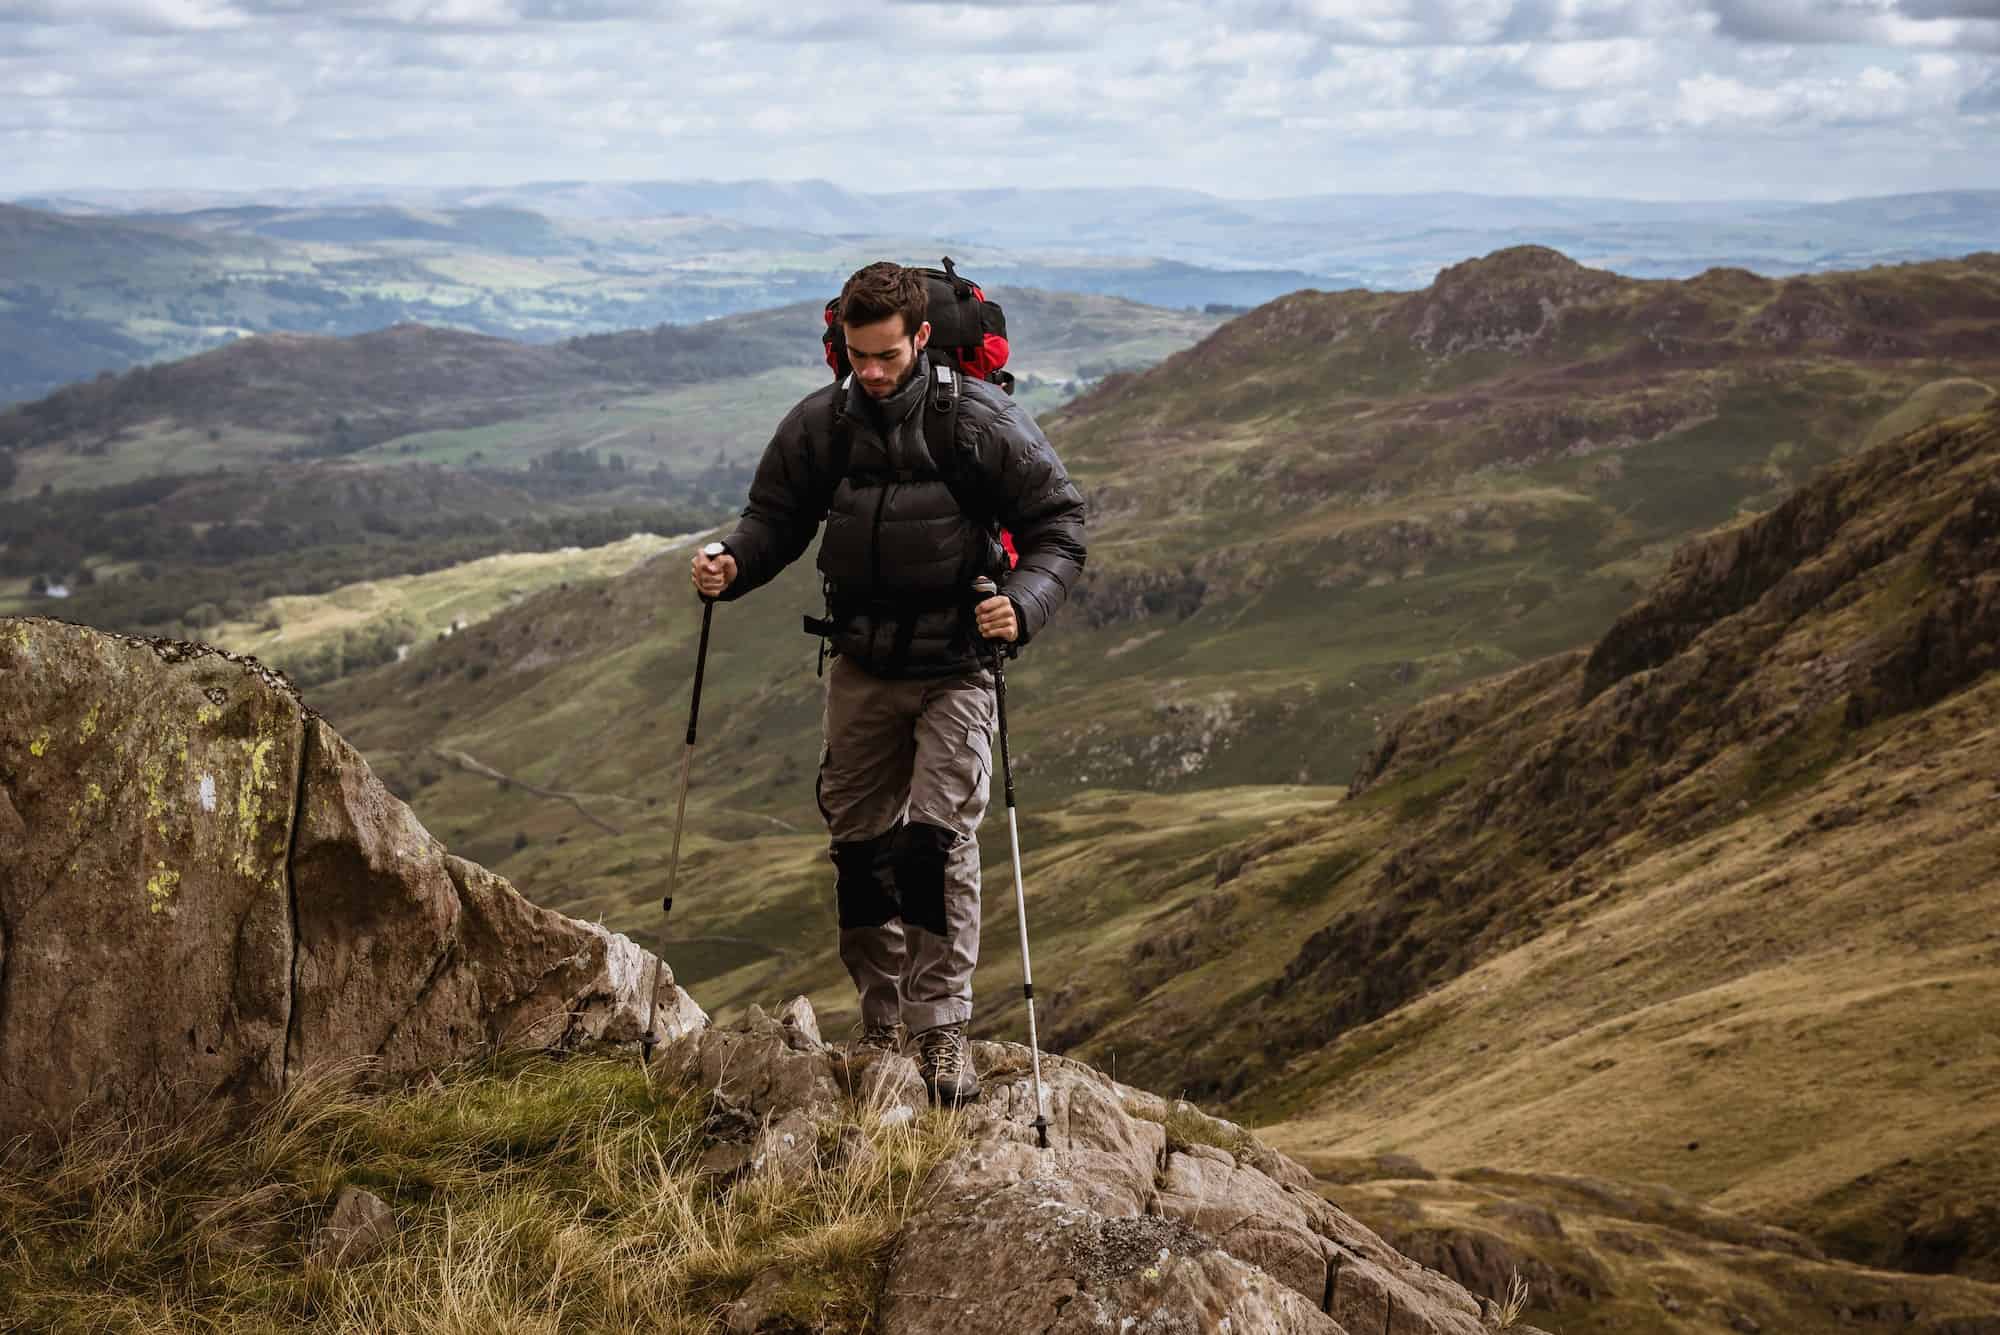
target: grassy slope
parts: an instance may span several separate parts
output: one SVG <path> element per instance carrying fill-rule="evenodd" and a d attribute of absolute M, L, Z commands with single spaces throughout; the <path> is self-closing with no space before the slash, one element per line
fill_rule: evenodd
<path fill-rule="evenodd" d="M 425 462 L 451 467 L 525 468 L 533 458 L 555 449 L 598 449 L 602 454 L 621 453 L 634 467 L 684 470 L 704 465 L 719 455 L 740 461 L 756 457 L 776 420 L 800 397 L 825 383 L 825 371 L 791 366 L 703 385 L 572 403 L 544 412 L 479 426 L 412 433 L 374 446 L 357 457 L 376 463 Z"/>
<path fill-rule="evenodd" d="M 841 1144 L 798 1177 L 720 1185 L 704 1172 L 706 1095 L 650 1079 L 631 1058 L 505 1058 L 370 1100 L 308 1081 L 245 1133 L 194 1125 L 145 1142 L 114 1133 L 85 1135 L 41 1162 L 19 1153 L 0 1165 L 0 1216 L 9 1245 L 0 1260 L 0 1325 L 11 1330 L 164 1332 L 302 1330 L 427 1335 L 475 1330 L 643 1330 L 691 1334 L 716 1330 L 716 1314 L 764 1270 L 778 1268 L 786 1281 L 779 1308 L 823 1331 L 871 1330 L 888 1244 L 910 1212 L 926 1175 L 959 1141 L 945 1114 L 890 1128 L 871 1116 L 826 1120 L 824 1145 Z M 313 1235 L 346 1185 L 378 1194 L 394 1211 L 399 1229 L 378 1258 L 335 1267 L 309 1261 Z"/>
<path fill-rule="evenodd" d="M 1502 1290 L 1504 1277 L 1518 1272 L 1528 1289 L 1523 1320 L 1571 1335 L 1730 1335 L 1756 1328 L 1798 1335 L 1833 1335 L 1857 1329 L 1945 1331 L 1978 1329 L 2000 1306 L 2000 1286 L 1952 1275 L 1913 1275 L 1830 1261 L 1799 1235 L 1710 1207 L 1672 1188 L 1564 1173 L 1522 1173 L 1482 1169 L 1436 1175 L 1405 1155 L 1391 1160 L 1319 1158 L 1316 1169 L 1335 1180 L 1322 1194 L 1375 1228 L 1405 1253 L 1454 1275 L 1476 1291 Z"/>
<path fill-rule="evenodd" d="M 624 541 L 597 548 L 499 555 L 423 574 L 394 577 L 345 586 L 326 595 L 273 597 L 260 605 L 255 620 L 225 623 L 204 632 L 204 639 L 237 653 L 255 654 L 280 668 L 343 635 L 383 623 L 407 624 L 412 641 L 427 641 L 458 626 L 471 626 L 511 603 L 546 588 L 618 575 L 673 545 L 671 538 L 637 533 Z"/>
<path fill-rule="evenodd" d="M 1746 534 L 1747 555 L 1787 520 L 1838 512 L 1841 534 L 1740 612 L 1718 620 L 1677 657 L 1580 711 L 1574 702 L 1584 663 L 1571 657 L 1544 678 L 1440 700 L 1406 723 L 1405 749 L 1355 804 L 1408 804 L 1445 775 L 1452 784 L 1382 851 L 1385 874 L 1364 878 L 1365 903 L 1334 913 L 1222 1039 L 1229 1046 L 1300 1024 L 1325 1045 L 1287 1044 L 1238 1100 L 1281 1145 L 1325 1166 L 1392 1149 L 1464 1178 L 1478 1168 L 1668 1183 L 1707 1206 L 1778 1222 L 1850 1260 L 2000 1280 L 1996 1183 L 2000 1183 L 2000 1054 L 1990 1020 L 2000 996 L 2000 941 L 1988 912 L 2000 858 L 1989 809 L 2000 792 L 2000 686 L 1972 621 L 1963 647 L 1926 629 L 1978 602 L 1991 560 L 1978 554 L 2000 466 L 2000 415 L 1986 412 L 1856 461 L 1944 458 L 1917 489 L 1886 468 L 1857 467 Z M 1799 1282 L 1794 1310 L 1769 1256 L 1749 1256 L 1759 1310 L 1802 1330 L 1835 1323 L 1843 1283 L 1824 1273 Z M 1464 967 L 1434 967 L 1419 995 L 1393 1003 L 1460 920 L 1478 922 L 1489 907 Z M 1992 1311 L 1994 1293 L 1916 1288 L 1911 1318 Z M 1730 587 L 1729 539 L 1718 539 L 1687 562 L 1681 580 Z M 1728 695 L 1682 714 L 1666 702 L 1708 677 Z M 1392 1214 L 1432 1189 L 1381 1186 L 1378 1203 Z M 1629 714 L 1637 735 L 1610 733 L 1614 713 Z M 1552 775 L 1577 788 L 1537 798 Z M 1547 1201 L 1541 1186 L 1517 1181 L 1518 1196 Z"/>

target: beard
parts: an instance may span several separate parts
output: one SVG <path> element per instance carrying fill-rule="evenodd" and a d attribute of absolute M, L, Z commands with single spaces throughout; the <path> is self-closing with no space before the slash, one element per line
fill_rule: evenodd
<path fill-rule="evenodd" d="M 861 381 L 863 391 L 876 400 L 891 398 L 909 384 L 919 365 L 922 349 L 913 347 L 912 355 L 909 362 L 893 382 L 889 382 L 879 389 L 872 387 L 867 381 Z"/>

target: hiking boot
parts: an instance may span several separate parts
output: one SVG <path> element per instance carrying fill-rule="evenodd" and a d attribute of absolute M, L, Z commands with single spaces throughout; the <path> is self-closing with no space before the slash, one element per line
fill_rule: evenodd
<path fill-rule="evenodd" d="M 892 1022 L 888 1024 L 867 1026 L 858 1040 L 853 1045 L 856 1056 L 868 1056 L 900 1053 L 902 1046 L 902 1028 L 900 1023 Z"/>
<path fill-rule="evenodd" d="M 942 1025 L 918 1034 L 921 1073 L 934 1101 L 942 1106 L 950 1107 L 977 1100 L 980 1094 L 980 1088 L 967 1046 L 963 1025 Z"/>

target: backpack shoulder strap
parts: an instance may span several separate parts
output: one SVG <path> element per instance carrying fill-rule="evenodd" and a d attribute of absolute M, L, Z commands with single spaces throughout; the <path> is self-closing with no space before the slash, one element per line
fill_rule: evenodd
<path fill-rule="evenodd" d="M 824 500 L 829 504 L 842 479 L 848 474 L 852 452 L 854 432 L 852 419 L 847 410 L 849 385 L 852 378 L 851 374 L 837 380 L 831 403 L 828 458 L 829 464 L 827 476 L 820 480 Z"/>
<path fill-rule="evenodd" d="M 961 512 L 978 527 L 987 528 L 995 523 L 992 506 L 987 501 L 975 478 L 968 475 L 966 452 L 958 440 L 957 427 L 963 388 L 958 370 L 940 362 L 933 364 L 932 390 L 927 400 L 924 421 L 925 441 L 933 463 Z"/>

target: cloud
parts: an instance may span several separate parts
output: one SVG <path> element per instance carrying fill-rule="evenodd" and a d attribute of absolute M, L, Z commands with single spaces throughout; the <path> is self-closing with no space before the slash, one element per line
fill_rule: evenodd
<path fill-rule="evenodd" d="M 915 0 L 850 9 L 635 0 L 0 0 L 0 85 L 20 94 L 0 101 L 0 196 L 71 185 L 153 181 L 241 184 L 307 179 L 508 181 L 557 177 L 827 176 L 865 188 L 925 188 L 944 177 L 979 184 L 1178 184 L 1230 194 L 1289 193 L 1305 180 L 1328 189 L 1564 187 L 1575 192 L 1769 194 L 1790 178 L 1862 194 L 1919 171 L 1960 174 L 1934 183 L 2000 185 L 2000 165 L 1963 179 L 1989 141 L 2000 62 L 1982 46 L 1985 0 L 1238 0 L 1006 5 Z"/>
<path fill-rule="evenodd" d="M 231 0 L 12 0 L 0 13 L 0 23 L 29 24 L 43 23 L 69 25 L 84 23 L 140 32 L 196 31 L 241 26 L 248 18 Z"/>
<path fill-rule="evenodd" d="M 2000 75 L 1996 75 L 1977 87 L 1969 90 L 1960 98 L 1958 105 L 1961 112 L 1968 115 L 2000 115 Z"/>
<path fill-rule="evenodd" d="M 1901 9 L 1911 17 L 1921 19 L 1948 18 L 1972 19 L 2000 22 L 2000 0 L 1902 0 Z"/>
<path fill-rule="evenodd" d="M 1993 50 L 2000 39 L 2000 0 L 1706 0 L 1706 8 L 1715 18 L 1721 35 L 1746 42 L 1808 43 L 1955 48 L 1971 45 Z"/>

